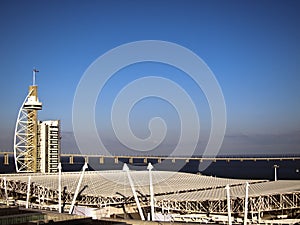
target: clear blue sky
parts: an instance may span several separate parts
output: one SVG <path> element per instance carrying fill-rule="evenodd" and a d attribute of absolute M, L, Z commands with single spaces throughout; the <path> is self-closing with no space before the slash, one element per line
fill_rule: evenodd
<path fill-rule="evenodd" d="M 32 83 L 32 67 L 36 67 L 41 71 L 37 76 L 37 83 L 39 87 L 39 97 L 45 107 L 39 114 L 40 120 L 57 119 L 62 120 L 63 152 L 73 152 L 74 141 L 72 137 L 72 104 L 77 85 L 88 66 L 101 55 L 113 48 L 125 43 L 142 40 L 162 40 L 176 43 L 190 49 L 204 60 L 214 73 L 222 89 L 226 103 L 227 115 L 227 130 L 220 154 L 283 154 L 300 153 L 300 1 L 294 1 L 124 1 L 32 1 L 0 1 L 0 99 L 1 103 L 0 132 L 0 151 L 12 151 L 14 126 L 19 108 L 27 93 L 27 87 Z M 209 111 L 203 95 L 188 78 L 173 68 L 156 65 L 147 64 L 125 69 L 125 76 L 114 76 L 106 86 L 96 107 L 96 120 L 99 125 L 99 129 L 110 148 L 120 148 L 109 126 L 109 111 L 115 95 L 127 83 L 144 75 L 161 75 L 173 80 L 183 86 L 193 99 L 199 112 L 202 127 L 204 131 L 200 139 L 205 141 L 209 127 Z M 178 116 L 169 104 L 159 99 L 152 98 L 138 103 L 131 113 L 132 127 L 138 137 L 146 137 L 148 120 L 154 116 L 161 116 L 169 126 L 168 145 L 178 136 Z M 198 153 L 202 152 L 200 143 Z"/>

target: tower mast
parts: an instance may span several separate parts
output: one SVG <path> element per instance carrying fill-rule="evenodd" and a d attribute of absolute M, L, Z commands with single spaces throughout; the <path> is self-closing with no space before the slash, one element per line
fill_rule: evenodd
<path fill-rule="evenodd" d="M 34 68 L 33 71 L 33 81 L 32 86 L 35 86 L 35 83 L 36 73 L 40 72 L 38 70 Z"/>

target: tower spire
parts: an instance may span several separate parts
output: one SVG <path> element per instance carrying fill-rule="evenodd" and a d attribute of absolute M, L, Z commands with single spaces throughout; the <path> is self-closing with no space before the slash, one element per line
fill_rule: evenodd
<path fill-rule="evenodd" d="M 40 72 L 35 68 L 33 70 L 33 84 L 31 85 L 35 86 L 35 83 L 36 73 Z"/>

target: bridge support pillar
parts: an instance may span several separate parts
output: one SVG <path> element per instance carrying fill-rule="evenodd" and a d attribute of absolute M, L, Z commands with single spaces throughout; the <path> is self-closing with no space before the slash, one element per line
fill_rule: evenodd
<path fill-rule="evenodd" d="M 100 157 L 99 159 L 99 163 L 102 164 L 104 164 L 104 157 Z"/>
<path fill-rule="evenodd" d="M 7 153 L 5 153 L 4 156 L 4 165 L 9 165 L 9 157 Z"/>
<path fill-rule="evenodd" d="M 114 157 L 114 163 L 117 164 L 118 164 L 118 157 Z"/>

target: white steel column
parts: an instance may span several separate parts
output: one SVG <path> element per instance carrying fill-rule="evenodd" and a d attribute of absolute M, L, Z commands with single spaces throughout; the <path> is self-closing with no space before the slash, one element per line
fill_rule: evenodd
<path fill-rule="evenodd" d="M 229 185 L 226 185 L 225 189 L 226 189 L 227 198 L 227 202 L 228 216 L 228 225 L 232 225 L 231 216 L 231 208 L 230 193 L 230 189 Z"/>
<path fill-rule="evenodd" d="M 60 162 L 59 161 L 58 168 L 59 172 L 58 176 L 59 174 L 58 179 L 58 200 L 59 206 L 58 204 L 59 209 L 58 210 L 60 214 L 62 211 L 61 196 L 62 193 L 61 192 L 62 188 L 61 190 L 61 175 L 62 167 Z"/>
<path fill-rule="evenodd" d="M 280 167 L 277 165 L 272 166 L 274 167 L 274 181 L 277 181 L 277 169 Z"/>
<path fill-rule="evenodd" d="M 134 185 L 129 172 L 129 169 L 126 163 L 124 163 L 123 170 L 124 171 L 128 174 L 127 175 L 132 191 L 133 195 L 134 195 L 135 201 L 137 205 L 137 206 L 141 219 L 142 220 L 143 220 L 144 222 L 145 218 L 142 211 L 141 206 L 138 199 L 134 186 Z"/>
<path fill-rule="evenodd" d="M 248 198 L 249 184 L 250 183 L 246 182 L 245 189 L 245 199 L 244 214 L 244 225 L 248 224 L 247 223 L 248 207 Z"/>
<path fill-rule="evenodd" d="M 151 213 L 150 215 L 151 221 L 154 221 L 154 195 L 153 186 L 152 175 L 152 171 L 153 167 L 151 163 L 149 163 L 147 168 L 149 171 L 149 181 L 150 201 Z"/>
<path fill-rule="evenodd" d="M 72 214 L 73 210 L 77 197 L 77 196 L 79 192 L 80 187 L 83 179 L 84 174 L 86 169 L 88 168 L 87 163 L 85 163 L 82 169 L 82 170 L 78 184 L 74 194 L 73 198 L 69 212 L 69 214 Z"/>
<path fill-rule="evenodd" d="M 31 180 L 31 176 L 28 177 L 27 189 L 27 193 L 26 204 L 26 208 L 30 207 L 29 206 L 29 202 L 30 192 Z"/>

